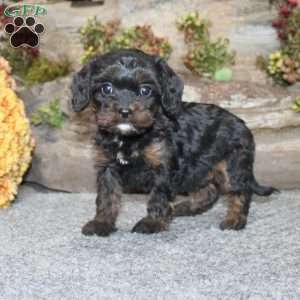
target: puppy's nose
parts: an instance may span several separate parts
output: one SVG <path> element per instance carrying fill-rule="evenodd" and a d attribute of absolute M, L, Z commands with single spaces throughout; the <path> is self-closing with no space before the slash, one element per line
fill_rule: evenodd
<path fill-rule="evenodd" d="M 130 109 L 126 109 L 123 108 L 119 109 L 119 111 L 120 115 L 124 118 L 128 118 L 128 117 L 131 112 L 131 110 Z"/>

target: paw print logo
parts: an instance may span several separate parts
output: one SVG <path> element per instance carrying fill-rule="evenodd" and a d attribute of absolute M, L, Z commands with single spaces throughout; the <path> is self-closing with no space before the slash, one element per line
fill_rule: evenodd
<path fill-rule="evenodd" d="M 7 34 L 11 35 L 10 40 L 11 45 L 16 48 L 21 46 L 26 45 L 33 48 L 39 46 L 39 35 L 43 33 L 45 29 L 43 24 L 39 23 L 36 24 L 35 20 L 32 16 L 28 16 L 24 21 L 23 17 L 17 16 L 19 17 L 14 18 L 13 23 L 9 23 L 5 25 L 4 30 Z"/>

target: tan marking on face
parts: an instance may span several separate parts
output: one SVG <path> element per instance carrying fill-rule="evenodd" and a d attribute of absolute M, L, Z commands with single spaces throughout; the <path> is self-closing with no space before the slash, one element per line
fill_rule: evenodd
<path fill-rule="evenodd" d="M 137 112 L 141 110 L 142 109 L 139 103 L 135 102 L 136 103 L 133 103 L 130 107 L 133 112 Z"/>
<path fill-rule="evenodd" d="M 106 129 L 114 126 L 118 124 L 121 120 L 120 115 L 114 112 L 97 112 L 96 115 L 96 119 L 97 125 L 101 128 Z"/>
<path fill-rule="evenodd" d="M 135 109 L 132 114 L 132 115 L 129 116 L 129 122 L 138 128 L 148 128 L 152 126 L 154 120 L 153 119 L 151 112 L 147 110 L 143 111 L 138 110 L 140 109 Z"/>

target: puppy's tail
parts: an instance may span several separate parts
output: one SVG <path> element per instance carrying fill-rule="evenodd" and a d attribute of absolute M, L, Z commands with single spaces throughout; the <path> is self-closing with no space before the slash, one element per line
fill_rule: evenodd
<path fill-rule="evenodd" d="M 254 193 L 260 196 L 268 196 L 274 193 L 279 193 L 281 192 L 277 189 L 273 187 L 269 186 L 263 186 L 259 185 L 255 179 L 254 179 L 251 184 L 251 188 Z"/>

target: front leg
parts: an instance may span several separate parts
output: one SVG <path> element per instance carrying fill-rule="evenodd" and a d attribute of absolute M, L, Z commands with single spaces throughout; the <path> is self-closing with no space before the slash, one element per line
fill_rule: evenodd
<path fill-rule="evenodd" d="M 151 193 L 150 199 L 147 206 L 147 216 L 143 218 L 136 224 L 132 230 L 132 232 L 143 233 L 149 234 L 156 233 L 167 230 L 172 218 L 172 210 L 169 202 L 175 198 L 175 194 L 172 190 L 169 179 L 169 173 L 164 170 L 160 172 L 154 187 Z"/>
<path fill-rule="evenodd" d="M 121 194 L 121 188 L 117 177 L 114 173 L 112 169 L 108 168 L 102 173 L 98 175 L 98 193 L 96 201 L 96 214 L 94 219 L 85 224 L 82 229 L 82 233 L 85 235 L 91 235 L 95 234 L 99 236 L 107 236 L 116 230 L 115 225 L 119 210 L 120 206 Z"/>

